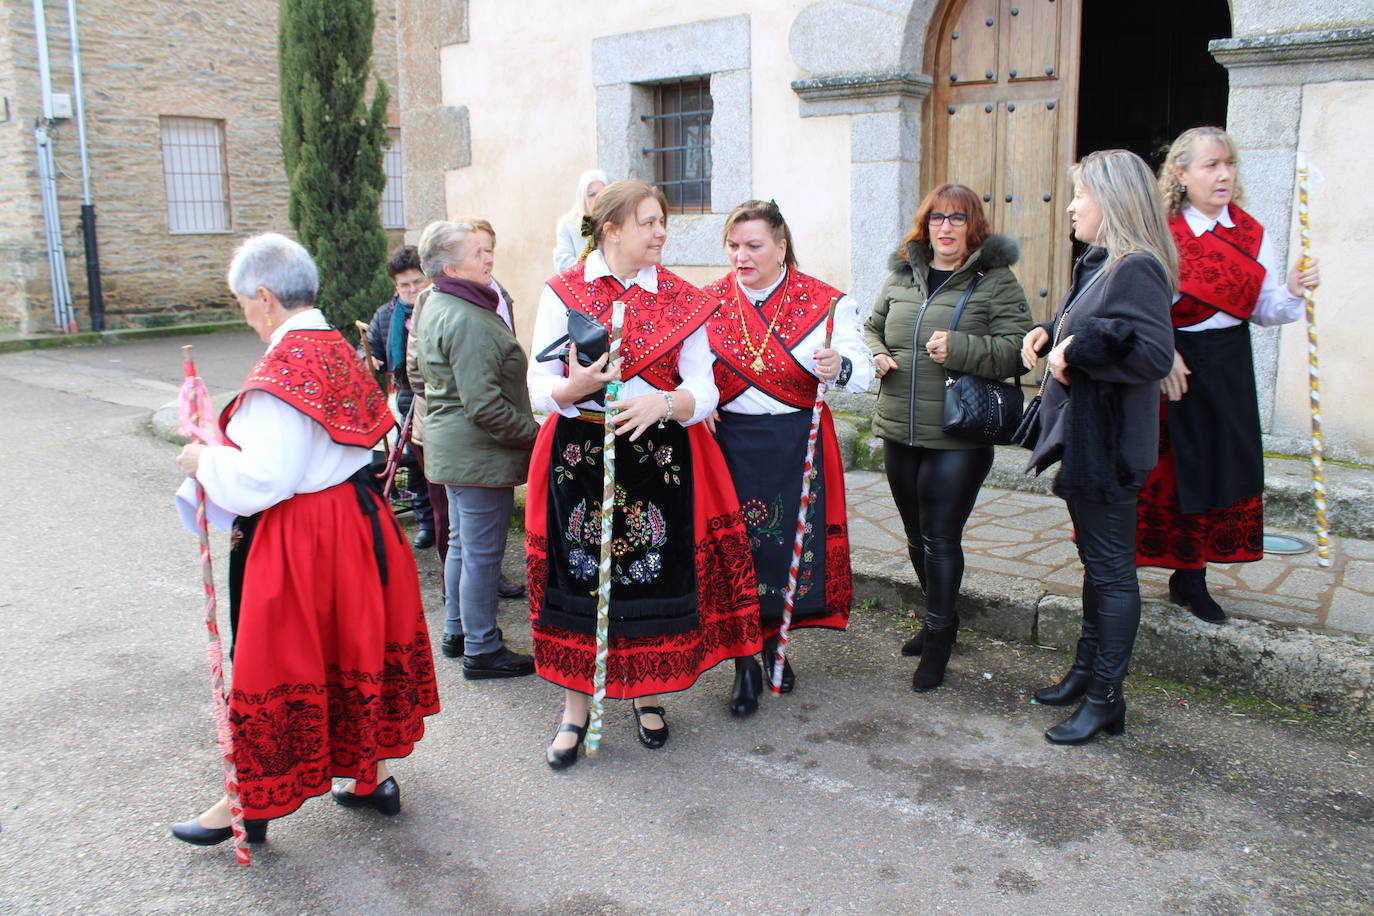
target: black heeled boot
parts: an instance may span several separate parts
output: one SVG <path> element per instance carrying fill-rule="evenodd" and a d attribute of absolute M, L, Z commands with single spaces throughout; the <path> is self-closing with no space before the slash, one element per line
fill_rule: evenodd
<path fill-rule="evenodd" d="M 923 620 L 921 629 L 901 647 L 901 655 L 909 657 L 920 656 L 924 650 L 927 634 L 927 626 Z M 957 613 L 953 618 L 953 625 L 956 631 L 956 643 L 957 641 L 957 630 L 959 623 Z"/>
<path fill-rule="evenodd" d="M 735 658 L 735 677 L 730 696 L 730 713 L 737 717 L 746 717 L 753 714 L 758 708 L 759 695 L 762 688 L 762 671 L 752 656 Z"/>
<path fill-rule="evenodd" d="M 771 687 L 774 668 L 779 639 L 775 637 L 765 641 L 761 656 L 763 667 L 763 681 Z M 788 694 L 794 691 L 796 680 L 789 658 L 784 657 L 783 669 L 781 674 L 780 685 L 777 692 L 783 694 Z"/>
<path fill-rule="evenodd" d="M 1033 697 L 1038 704 L 1053 706 L 1067 706 L 1079 700 L 1085 693 L 1091 680 L 1092 666 L 1096 657 L 1096 645 L 1080 638 L 1078 642 L 1075 658 L 1071 667 L 1061 680 L 1052 686 L 1034 692 Z"/>
<path fill-rule="evenodd" d="M 913 676 L 912 689 L 917 692 L 927 692 L 940 686 L 943 682 L 945 673 L 957 632 L 954 625 L 940 629 L 927 628 L 923 653 Z"/>
<path fill-rule="evenodd" d="M 1107 683 L 1093 679 L 1089 686 L 1082 702 L 1070 717 L 1062 723 L 1046 731 L 1045 738 L 1053 744 L 1072 745 L 1082 744 L 1104 731 L 1109 735 L 1119 735 L 1124 732 L 1126 707 L 1121 685 Z"/>
<path fill-rule="evenodd" d="M 1206 584 L 1206 568 L 1199 569 L 1178 569 L 1171 575 L 1169 583 L 1169 599 L 1177 605 L 1188 607 L 1193 615 L 1206 622 L 1220 624 L 1228 617 L 1209 593 Z"/>

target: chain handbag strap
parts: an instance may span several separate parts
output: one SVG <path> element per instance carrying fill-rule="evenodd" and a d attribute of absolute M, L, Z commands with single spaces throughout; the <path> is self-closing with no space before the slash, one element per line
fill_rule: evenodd
<path fill-rule="evenodd" d="M 1086 292 L 1106 271 L 1105 267 L 1093 274 L 1077 293 L 1065 306 L 1056 325 L 1051 345 L 1051 350 L 1058 345 L 1063 326 L 1072 308 Z M 1043 374 L 1037 397 L 1043 395 L 1048 379 L 1051 374 L 1046 366 L 1046 370 Z"/>

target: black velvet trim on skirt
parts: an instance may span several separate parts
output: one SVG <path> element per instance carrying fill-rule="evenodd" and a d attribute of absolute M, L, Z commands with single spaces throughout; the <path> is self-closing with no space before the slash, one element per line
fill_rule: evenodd
<path fill-rule="evenodd" d="M 811 411 L 803 410 L 775 415 L 751 415 L 721 411 L 715 432 L 740 501 L 758 579 L 761 620 L 782 620 L 785 592 L 794 545 Z M 793 611 L 795 618 L 826 615 L 825 560 L 825 493 L 823 467 L 823 443 L 818 435 L 810 492 L 813 500 L 807 514 L 808 528 L 803 541 L 803 553 Z"/>
<path fill-rule="evenodd" d="M 615 457 L 616 505 L 612 525 L 612 582 L 609 635 L 618 638 L 641 638 L 689 632 L 698 627 L 691 444 L 686 429 L 672 422 L 662 428 L 652 427 L 632 443 L 626 436 L 617 437 Z M 594 633 L 599 578 L 600 510 L 603 490 L 602 425 L 585 419 L 561 417 L 556 424 L 549 464 L 547 518 L 548 577 L 538 623 L 576 633 Z"/>
<path fill-rule="evenodd" d="M 247 557 L 262 513 L 258 513 L 250 516 L 237 516 L 231 527 L 228 577 L 231 633 L 229 641 L 228 656 L 232 661 L 236 641 Z"/>
<path fill-rule="evenodd" d="M 1167 423 L 1177 473 L 1179 509 L 1190 515 L 1231 506 L 1241 499 L 1262 494 L 1264 486 L 1262 443 L 1249 326 L 1242 324 L 1231 327 L 1195 332 L 1176 332 L 1174 345 L 1191 371 L 1187 392 L 1180 401 L 1167 404 Z"/>

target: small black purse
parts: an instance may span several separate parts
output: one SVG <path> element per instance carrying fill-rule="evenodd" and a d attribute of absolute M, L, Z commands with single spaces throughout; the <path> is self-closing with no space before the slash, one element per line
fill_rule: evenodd
<path fill-rule="evenodd" d="M 577 309 L 567 308 L 567 333 L 542 350 L 536 357 L 536 362 L 548 362 L 557 359 L 567 364 L 570 349 L 569 342 L 576 346 L 578 362 L 583 368 L 592 365 L 606 353 L 609 346 L 609 335 L 606 328 L 595 318 Z M 604 407 L 605 388 L 588 398 Z"/>
<path fill-rule="evenodd" d="M 949 435 L 983 445 L 1011 443 L 1022 422 L 1022 394 L 1019 385 L 968 374 L 955 374 L 945 369 L 945 386 L 942 431 Z M 949 331 L 955 330 L 964 309 L 984 274 L 978 272 L 965 290 L 952 315 Z"/>

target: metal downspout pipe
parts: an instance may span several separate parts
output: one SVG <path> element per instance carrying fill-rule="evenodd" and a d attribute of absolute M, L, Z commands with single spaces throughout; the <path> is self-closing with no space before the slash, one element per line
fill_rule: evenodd
<path fill-rule="evenodd" d="M 101 331 L 105 330 L 105 320 L 95 213 L 92 197 L 82 82 L 75 0 L 67 0 L 67 7 L 73 78 L 73 94 L 74 112 L 77 124 L 83 188 L 83 201 L 81 216 L 91 323 L 92 330 Z"/>
<path fill-rule="evenodd" d="M 51 77 L 48 53 L 46 24 L 42 0 L 32 0 L 42 106 L 42 117 L 37 121 L 34 131 L 36 145 L 41 201 L 53 299 L 53 319 L 56 327 L 63 332 L 76 332 L 77 325 L 67 273 L 56 187 L 56 171 L 48 125 L 53 115 Z"/>

